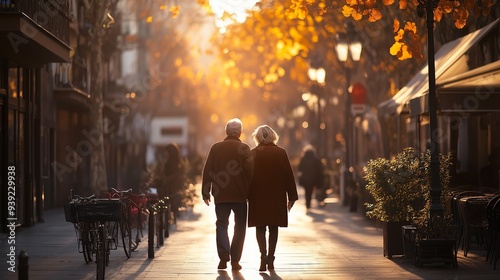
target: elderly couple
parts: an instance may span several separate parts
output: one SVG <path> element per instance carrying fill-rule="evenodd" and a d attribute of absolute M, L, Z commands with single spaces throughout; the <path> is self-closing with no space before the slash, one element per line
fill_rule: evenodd
<path fill-rule="evenodd" d="M 229 260 L 233 270 L 241 270 L 240 262 L 246 233 L 248 211 L 248 227 L 256 227 L 256 237 L 261 255 L 260 271 L 270 270 L 274 269 L 274 258 L 278 237 L 278 227 L 286 227 L 288 223 L 288 212 L 298 198 L 294 177 L 287 153 L 284 149 L 276 145 L 279 137 L 273 129 L 267 125 L 259 126 L 252 134 L 256 147 L 250 151 L 250 147 L 239 139 L 242 131 L 242 122 L 236 118 L 228 121 L 225 128 L 227 137 L 222 141 L 215 143 L 210 150 L 203 170 L 202 183 L 202 196 L 205 203 L 210 205 L 212 194 L 214 198 L 216 217 L 216 242 L 218 255 L 220 259 L 218 269 L 226 269 Z M 229 215 L 234 212 L 234 233 L 231 243 L 228 235 Z M 269 229 L 268 248 L 266 244 L 266 229 Z"/>

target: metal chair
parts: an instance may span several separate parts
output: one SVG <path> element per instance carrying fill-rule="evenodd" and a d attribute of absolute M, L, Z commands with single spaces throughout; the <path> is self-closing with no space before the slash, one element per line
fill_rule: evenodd
<path fill-rule="evenodd" d="M 488 226 L 488 222 L 486 214 L 486 210 L 487 204 L 489 200 L 486 196 L 474 196 L 461 199 L 459 205 L 459 209 L 462 218 L 463 238 L 462 237 L 464 256 L 467 256 L 470 246 L 472 236 L 474 236 L 476 241 L 478 245 L 484 246 L 486 237 L 486 234 Z"/>
<path fill-rule="evenodd" d="M 453 196 L 451 202 L 451 208 L 453 217 L 453 221 L 456 229 L 459 231 L 455 233 L 455 238 L 457 243 L 456 246 L 456 250 L 457 252 L 460 245 L 461 243 L 462 245 L 462 250 L 463 248 L 463 244 L 462 239 L 464 230 L 463 225 L 462 219 L 460 215 L 459 208 L 459 201 L 462 197 L 475 196 L 482 196 L 485 194 L 484 193 L 477 191 L 462 191 L 460 192 L 456 192 Z"/>

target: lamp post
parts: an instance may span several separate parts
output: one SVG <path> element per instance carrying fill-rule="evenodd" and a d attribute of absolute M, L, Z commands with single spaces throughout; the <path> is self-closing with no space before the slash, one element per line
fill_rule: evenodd
<path fill-rule="evenodd" d="M 316 68 L 312 66 L 308 69 L 308 75 L 312 83 L 310 90 L 312 94 L 316 96 L 317 103 L 316 101 L 317 124 L 316 129 L 317 129 L 316 138 L 316 148 L 320 157 L 324 156 L 321 149 L 322 137 L 322 132 L 321 101 L 323 87 L 325 84 L 326 73 L 324 68 L 320 67 Z"/>
<path fill-rule="evenodd" d="M 362 49 L 362 45 L 357 36 L 352 22 L 348 22 L 346 25 L 346 33 L 337 33 L 336 53 L 339 60 L 344 67 L 346 78 L 346 84 L 345 97 L 346 99 L 344 131 L 345 143 L 345 159 L 343 176 L 344 180 L 344 183 L 340 191 L 341 192 L 342 204 L 345 206 L 348 202 L 345 195 L 346 187 L 353 187 L 352 166 L 352 158 L 351 127 L 352 122 L 351 117 L 351 98 L 350 94 L 351 74 L 355 62 L 360 60 Z M 351 63 L 347 62 L 350 56 Z"/>
<path fill-rule="evenodd" d="M 429 88 L 428 101 L 429 109 L 430 149 L 431 154 L 430 165 L 430 193 L 431 197 L 430 214 L 432 216 L 443 216 L 444 211 L 440 200 L 441 196 L 440 175 L 439 148 L 437 136 L 438 136 L 437 117 L 437 102 L 435 78 L 434 36 L 433 32 L 434 28 L 434 11 L 439 1 L 437 0 L 418 0 L 419 4 L 417 8 L 418 15 L 422 17 L 426 16 L 428 39 L 428 72 Z"/>

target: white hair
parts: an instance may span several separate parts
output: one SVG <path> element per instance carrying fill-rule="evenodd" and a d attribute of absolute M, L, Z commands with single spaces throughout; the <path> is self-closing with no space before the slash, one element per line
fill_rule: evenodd
<path fill-rule="evenodd" d="M 228 136 L 234 136 L 239 137 L 242 131 L 242 124 L 241 120 L 237 118 L 233 118 L 227 122 L 225 129 L 227 137 Z"/>

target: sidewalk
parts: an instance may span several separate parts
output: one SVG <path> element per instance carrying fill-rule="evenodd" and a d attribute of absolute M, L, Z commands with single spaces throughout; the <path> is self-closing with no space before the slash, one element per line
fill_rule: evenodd
<path fill-rule="evenodd" d="M 164 246 L 155 249 L 155 259 L 147 259 L 147 235 L 134 254 L 128 260 L 121 247 L 111 252 L 110 263 L 106 270 L 106 279 L 175 279 L 212 280 L 295 279 L 466 279 L 500 279 L 500 267 L 497 272 L 485 259 L 486 252 L 478 247 L 473 247 L 466 258 L 462 251 L 458 251 L 458 269 L 440 265 L 418 268 L 413 265 L 413 261 L 397 256 L 390 259 L 383 256 L 382 245 L 382 229 L 375 223 L 367 219 L 360 213 L 350 213 L 348 207 L 344 207 L 334 198 L 329 198 L 326 206 L 319 209 L 313 201 L 313 209 L 307 214 L 302 199 L 295 205 L 290 214 L 289 228 L 280 228 L 274 272 L 259 273 L 260 256 L 255 238 L 255 229 L 249 227 L 241 263 L 243 270 L 236 272 L 230 271 L 230 264 L 227 270 L 217 271 L 218 260 L 215 244 L 215 213 L 213 205 L 207 206 L 201 201 L 195 205 L 193 210 L 182 214 L 177 224 L 171 226 L 170 237 L 165 240 Z M 95 279 L 95 263 L 85 264 L 82 254 L 77 252 L 76 237 L 72 224 L 65 222 L 62 208 L 46 211 L 46 222 L 16 233 L 16 245 L 17 255 L 22 248 L 29 254 L 29 279 Z M 6 260 L 9 246 L 4 238 L 0 238 L 0 279 L 17 279 L 17 273 L 8 272 Z M 299 189 L 301 199 L 303 195 Z"/>

